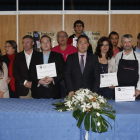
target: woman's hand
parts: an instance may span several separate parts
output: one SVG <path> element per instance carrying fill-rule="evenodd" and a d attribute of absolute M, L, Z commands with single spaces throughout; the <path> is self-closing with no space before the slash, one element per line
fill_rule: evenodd
<path fill-rule="evenodd" d="M 6 79 L 7 84 L 9 84 L 11 80 L 11 78 L 9 76 L 7 80 Z"/>
<path fill-rule="evenodd" d="M 4 92 L 0 91 L 0 98 L 4 98 L 3 97 Z"/>

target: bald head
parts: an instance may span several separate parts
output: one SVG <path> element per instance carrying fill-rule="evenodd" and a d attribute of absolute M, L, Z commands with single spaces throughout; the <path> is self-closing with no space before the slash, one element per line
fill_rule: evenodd
<path fill-rule="evenodd" d="M 68 35 L 65 31 L 59 31 L 57 34 L 57 40 L 59 45 L 67 45 Z"/>

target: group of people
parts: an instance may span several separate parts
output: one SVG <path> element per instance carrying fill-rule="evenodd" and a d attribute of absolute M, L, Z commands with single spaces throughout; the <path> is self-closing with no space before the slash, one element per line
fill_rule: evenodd
<path fill-rule="evenodd" d="M 130 34 L 125 34 L 121 39 L 121 48 L 116 45 L 118 45 L 119 37 L 118 33 L 114 31 L 109 34 L 109 37 L 102 37 L 98 40 L 96 50 L 95 52 L 92 51 L 92 47 L 87 36 L 83 34 L 84 24 L 81 20 L 77 20 L 74 24 L 74 29 L 75 33 L 69 37 L 65 31 L 58 31 L 57 36 L 58 45 L 52 48 L 51 39 L 48 35 L 43 35 L 40 40 L 40 46 L 43 52 L 38 52 L 33 49 L 34 41 L 32 36 L 27 35 L 22 38 L 23 48 L 22 52 L 17 53 L 17 45 L 15 41 L 11 40 L 6 41 L 5 46 L 6 55 L 2 56 L 0 51 L 0 98 L 41 98 L 52 98 L 56 99 L 61 98 L 67 96 L 65 95 L 72 96 L 75 92 L 75 91 L 81 88 L 87 88 L 96 93 L 109 99 L 114 98 L 114 90 L 115 86 L 113 85 L 109 87 L 100 88 L 100 74 L 111 73 L 116 72 L 118 80 L 118 86 L 135 86 L 135 92 L 134 96 L 137 97 L 140 93 L 140 81 L 139 77 L 140 73 L 140 34 L 138 34 L 137 41 L 137 46 L 133 47 L 134 40 Z M 53 77 L 46 76 L 42 79 L 38 79 L 36 65 L 45 64 L 49 63 L 55 63 L 56 70 L 57 76 Z"/>

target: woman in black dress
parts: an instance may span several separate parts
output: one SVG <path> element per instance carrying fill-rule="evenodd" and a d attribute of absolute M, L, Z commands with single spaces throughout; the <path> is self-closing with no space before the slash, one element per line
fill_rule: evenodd
<path fill-rule="evenodd" d="M 97 45 L 95 54 L 98 56 L 98 60 L 100 65 L 100 74 L 111 73 L 115 72 L 115 58 L 113 56 L 113 48 L 111 43 L 108 37 L 101 37 L 98 42 Z M 111 99 L 112 98 L 114 86 L 112 86 L 110 87 L 100 88 L 98 92 L 99 95 L 103 96 L 108 99 Z"/>

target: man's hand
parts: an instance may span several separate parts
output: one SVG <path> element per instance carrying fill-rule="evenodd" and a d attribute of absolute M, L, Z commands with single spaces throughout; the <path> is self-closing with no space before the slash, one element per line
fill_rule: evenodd
<path fill-rule="evenodd" d="M 41 79 L 40 79 L 38 83 L 42 85 L 46 85 L 45 78 Z"/>
<path fill-rule="evenodd" d="M 140 90 L 136 89 L 135 92 L 136 93 L 132 96 L 135 96 L 135 99 L 139 94 L 140 96 Z"/>
<path fill-rule="evenodd" d="M 31 88 L 32 84 L 32 82 L 28 81 L 25 83 L 25 87 L 27 88 Z"/>
<path fill-rule="evenodd" d="M 111 89 L 115 89 L 115 86 L 111 85 L 113 86 L 108 87 Z"/>
<path fill-rule="evenodd" d="M 11 78 L 9 76 L 7 80 L 6 79 L 7 84 L 9 84 L 11 80 Z"/>
<path fill-rule="evenodd" d="M 0 91 L 0 98 L 4 98 L 3 97 L 4 92 Z"/>
<path fill-rule="evenodd" d="M 45 81 L 47 85 L 51 83 L 53 80 L 53 78 L 51 77 L 46 76 L 45 79 Z"/>
<path fill-rule="evenodd" d="M 69 92 L 68 96 L 70 97 L 74 95 L 74 91 L 70 91 L 72 92 Z"/>

